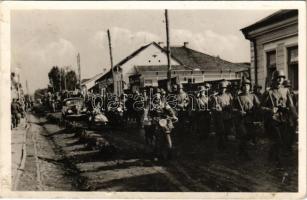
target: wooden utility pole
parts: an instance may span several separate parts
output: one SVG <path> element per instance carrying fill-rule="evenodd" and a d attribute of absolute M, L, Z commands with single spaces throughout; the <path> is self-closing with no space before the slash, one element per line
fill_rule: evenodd
<path fill-rule="evenodd" d="M 167 62 L 168 66 L 167 75 L 167 89 L 170 93 L 171 91 L 171 69 L 170 52 L 171 54 L 170 50 L 169 33 L 169 26 L 168 15 L 168 11 L 166 8 L 165 12 L 165 16 L 166 30 L 167 47 Z"/>
<path fill-rule="evenodd" d="M 81 92 L 81 72 L 80 57 L 80 53 L 78 53 L 77 58 L 78 72 L 79 79 L 78 84 L 80 90 Z"/>
<path fill-rule="evenodd" d="M 110 61 L 112 74 L 113 82 L 113 93 L 117 95 L 118 95 L 118 87 L 117 76 L 115 74 L 113 67 L 113 61 L 112 50 L 111 37 L 110 32 L 111 31 L 107 30 L 108 38 L 109 47 Z"/>

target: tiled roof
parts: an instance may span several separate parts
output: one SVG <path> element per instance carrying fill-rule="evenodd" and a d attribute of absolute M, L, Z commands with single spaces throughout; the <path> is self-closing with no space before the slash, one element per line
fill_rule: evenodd
<path fill-rule="evenodd" d="M 293 10 L 280 10 L 252 24 L 240 30 L 245 34 L 250 31 L 258 28 L 264 26 L 271 24 L 275 22 L 281 21 L 290 18 L 288 17 L 298 16 L 298 10 L 291 9 Z"/>
<path fill-rule="evenodd" d="M 148 71 L 167 71 L 168 67 L 167 65 L 149 65 L 151 66 L 145 65 L 147 66 L 135 66 L 135 69 L 137 73 L 140 73 Z M 171 68 L 173 70 L 192 70 L 191 68 L 181 65 L 172 65 Z"/>
<path fill-rule="evenodd" d="M 213 56 L 200 52 L 194 50 L 184 46 L 180 47 L 171 47 L 171 52 L 172 56 L 176 58 L 181 64 L 192 68 L 194 69 L 198 69 L 204 71 L 222 71 L 220 70 L 227 71 L 240 71 L 248 69 L 247 65 L 238 64 L 229 62 L 218 57 Z"/>
<path fill-rule="evenodd" d="M 184 46 L 180 47 L 171 47 L 171 58 L 179 62 L 182 66 L 176 65 L 178 66 L 172 66 L 175 71 L 176 67 L 183 69 L 192 70 L 198 69 L 204 71 L 230 71 L 228 70 L 235 71 L 242 71 L 248 69 L 248 66 L 246 65 L 237 64 L 226 61 L 217 57 L 212 56 L 204 53 L 193 50 Z M 166 49 L 162 47 L 155 42 L 153 42 L 148 44 L 141 47 L 115 65 L 114 68 L 119 67 L 119 68 L 128 61 L 134 57 L 142 51 L 151 45 L 154 45 L 159 48 L 162 52 L 166 53 Z M 167 70 L 167 66 L 158 65 L 160 66 L 146 66 L 147 69 L 157 71 L 157 69 L 164 70 L 164 66 Z M 112 76 L 111 69 L 106 73 L 97 79 L 99 80 Z M 141 70 L 143 69 L 138 69 Z"/>

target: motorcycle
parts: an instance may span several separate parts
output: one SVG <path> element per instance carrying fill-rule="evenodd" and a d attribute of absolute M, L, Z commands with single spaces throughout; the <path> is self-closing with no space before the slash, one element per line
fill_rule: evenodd
<path fill-rule="evenodd" d="M 173 123 L 177 123 L 178 119 L 177 117 L 154 117 L 153 120 L 152 124 L 154 127 L 154 151 L 156 156 L 155 160 L 159 158 L 164 160 L 171 159 L 172 155 L 173 147 L 171 135 L 171 133 L 174 128 Z"/>

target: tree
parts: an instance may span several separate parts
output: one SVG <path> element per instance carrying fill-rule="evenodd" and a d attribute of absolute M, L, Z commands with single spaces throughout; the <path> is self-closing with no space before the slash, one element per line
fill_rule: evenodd
<path fill-rule="evenodd" d="M 56 92 L 58 92 L 62 90 L 74 90 L 77 86 L 78 81 L 77 76 L 75 71 L 71 70 L 67 72 L 64 68 L 60 68 L 57 66 L 53 66 L 51 70 L 50 70 L 48 74 L 50 87 L 52 88 L 51 91 Z"/>
<path fill-rule="evenodd" d="M 75 90 L 77 87 L 78 80 L 77 77 L 76 72 L 72 70 L 71 69 L 68 73 L 67 71 L 66 78 L 66 82 L 67 90 Z"/>
<path fill-rule="evenodd" d="M 56 92 L 60 91 L 60 70 L 58 66 L 53 66 L 51 70 L 50 70 L 48 74 L 49 80 L 51 87 L 55 88 L 54 89 L 54 92 Z"/>

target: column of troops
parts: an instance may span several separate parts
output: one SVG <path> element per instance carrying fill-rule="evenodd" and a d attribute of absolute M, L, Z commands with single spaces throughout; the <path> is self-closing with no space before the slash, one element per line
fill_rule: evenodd
<path fill-rule="evenodd" d="M 257 87 L 252 91 L 252 83 L 247 79 L 243 79 L 239 88 L 235 90 L 229 90 L 229 83 L 225 81 L 220 82 L 217 92 L 212 90 L 210 84 L 198 87 L 198 91 L 192 94 L 185 92 L 182 85 L 176 84 L 172 86 L 172 92 L 168 93 L 163 88 L 156 88 L 153 92 L 153 88 L 149 91 L 144 90 L 143 93 L 136 92 L 130 95 L 124 94 L 118 98 L 111 95 L 105 102 L 101 102 L 103 110 L 111 123 L 113 128 L 131 126 L 131 123 L 145 129 L 145 139 L 148 140 L 153 135 L 155 122 L 157 118 L 173 119 L 168 121 L 164 128 L 165 133 L 170 134 L 175 133 L 172 137 L 197 133 L 201 139 L 206 139 L 210 134 L 215 133 L 217 140 L 217 146 L 219 150 L 225 150 L 227 147 L 227 142 L 230 135 L 235 135 L 236 140 L 238 140 L 238 154 L 244 158 L 251 159 L 247 149 L 249 142 L 256 143 L 259 135 L 269 138 L 270 143 L 269 158 L 273 161 L 279 162 L 282 152 L 288 153 L 292 151 L 292 147 L 296 139 L 297 123 L 298 119 L 297 110 L 298 110 L 297 97 L 293 93 L 291 89 L 291 83 L 286 78 L 283 72 L 278 70 L 273 73 L 271 86 L 265 90 L 263 94 L 260 92 L 261 88 Z M 91 102 L 91 98 L 85 98 L 87 102 Z M 87 103 L 91 107 L 93 107 L 92 103 Z"/>
<path fill-rule="evenodd" d="M 127 123 L 132 117 L 140 126 L 145 128 L 146 135 L 151 135 L 153 123 L 151 123 L 158 113 L 159 116 L 166 115 L 178 122 L 174 124 L 170 122 L 166 127 L 169 133 L 183 134 L 189 134 L 198 133 L 201 139 L 206 139 L 211 133 L 215 132 L 217 139 L 217 146 L 219 150 L 223 150 L 227 148 L 227 141 L 230 133 L 234 133 L 235 137 L 238 141 L 238 154 L 244 158 L 250 159 L 247 146 L 249 142 L 256 143 L 260 131 L 266 137 L 270 139 L 269 159 L 278 163 L 282 152 L 291 152 L 296 137 L 297 123 L 298 119 L 297 110 L 297 100 L 291 89 L 291 85 L 284 75 L 283 71 L 274 71 L 272 79 L 272 85 L 262 95 L 258 87 L 251 92 L 251 82 L 247 79 L 242 79 L 239 90 L 229 92 L 228 88 L 229 84 L 226 80 L 219 83 L 218 91 L 212 91 L 209 84 L 200 87 L 196 94 L 192 95 L 185 92 L 182 85 L 173 85 L 172 92 L 167 94 L 165 90 L 161 88 L 157 88 L 153 93 L 153 97 L 149 97 L 149 92 L 145 90 L 143 94 L 136 92 L 132 98 L 124 100 L 123 123 Z M 137 104 L 137 102 L 146 102 L 143 104 Z"/>

